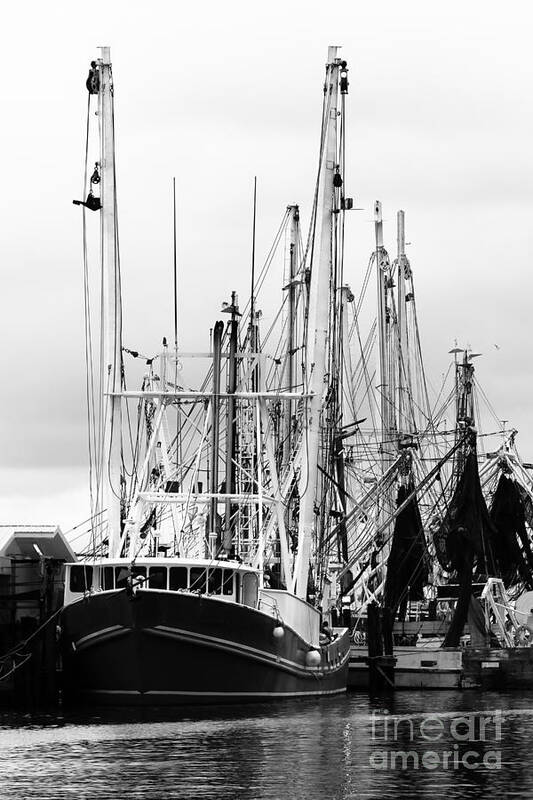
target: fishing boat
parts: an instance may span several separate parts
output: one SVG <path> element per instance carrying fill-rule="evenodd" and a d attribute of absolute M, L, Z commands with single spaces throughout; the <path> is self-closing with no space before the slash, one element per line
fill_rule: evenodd
<path fill-rule="evenodd" d="M 337 524 L 347 501 L 340 485 L 342 455 L 337 446 L 343 422 L 339 404 L 343 287 L 340 253 L 345 212 L 352 206 L 344 191 L 344 103 L 348 88 L 347 65 L 331 47 L 326 67 L 319 167 L 311 224 L 312 245 L 298 258 L 298 207 L 288 207 L 289 265 L 284 293 L 282 342 L 272 358 L 262 344 L 257 300 L 258 282 L 252 262 L 252 285 L 247 308 L 240 310 L 236 291 L 222 308 L 227 320 L 214 323 L 208 352 L 185 353 L 179 348 L 176 316 L 173 348 L 164 339 L 162 351 L 146 361 L 139 390 L 126 389 L 125 359 L 143 360 L 139 352 L 123 346 L 117 214 L 112 67 L 108 47 L 91 66 L 86 85 L 89 93 L 84 200 L 74 201 L 82 208 L 85 243 L 95 214 L 99 215 L 102 300 L 100 360 L 93 366 L 89 260 L 84 249 L 91 476 L 92 540 L 82 561 L 67 565 L 61 628 L 65 700 L 73 702 L 144 705 L 257 701 L 342 693 L 346 688 L 350 641 L 348 629 L 332 624 L 332 609 L 337 605 L 334 551 L 343 547 Z M 190 389 L 183 365 L 205 365 L 200 388 Z M 89 121 L 97 110 L 98 140 L 94 170 L 89 169 L 91 146 Z"/>
<path fill-rule="evenodd" d="M 360 360 L 352 380 L 354 414 L 375 420 L 374 430 L 355 429 L 347 484 L 354 500 L 344 522 L 348 533 L 350 557 L 340 571 L 339 578 L 354 569 L 355 575 L 348 586 L 354 623 L 354 642 L 350 658 L 349 687 L 368 687 L 374 669 L 383 688 L 455 688 L 473 683 L 466 677 L 465 648 L 498 643 L 489 615 L 489 582 L 500 578 L 516 595 L 529 586 L 533 575 L 530 536 L 526 530 L 525 507 L 531 504 L 531 480 L 515 449 L 515 430 L 506 431 L 499 419 L 495 435 L 503 440 L 495 452 L 486 451 L 475 425 L 479 402 L 474 374 L 474 359 L 479 355 L 456 347 L 452 350 L 454 385 L 449 393 L 440 392 L 434 409 L 430 405 L 419 336 L 412 269 L 405 251 L 404 212 L 397 213 L 398 256 L 392 263 L 384 246 L 381 203 L 375 202 L 376 245 L 363 283 L 366 287 L 371 268 L 375 266 L 378 291 L 377 318 L 364 345 L 360 329 L 361 303 L 353 314 Z M 372 339 L 375 343 L 377 370 L 371 371 Z M 453 410 L 451 425 L 446 423 L 444 411 Z M 516 632 L 516 624 L 511 613 L 506 623 Z M 437 403 L 445 395 L 441 409 Z"/>

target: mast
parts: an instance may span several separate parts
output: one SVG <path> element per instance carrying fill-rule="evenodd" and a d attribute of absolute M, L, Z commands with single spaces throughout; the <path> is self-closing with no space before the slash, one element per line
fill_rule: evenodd
<path fill-rule="evenodd" d="M 456 374 L 455 378 L 456 396 L 456 443 L 464 438 L 466 430 L 475 424 L 473 387 L 474 375 L 474 366 L 470 359 L 478 354 L 470 355 L 466 348 L 462 354 L 462 361 L 456 360 Z M 454 465 L 454 476 L 456 483 L 462 473 L 468 452 L 471 446 L 471 442 L 465 440 L 462 446 L 458 449 Z M 456 348 L 453 352 L 457 355 L 461 351 Z"/>
<path fill-rule="evenodd" d="M 337 160 L 337 114 L 341 61 L 337 57 L 337 47 L 328 47 L 328 62 L 326 66 L 324 122 L 319 180 L 319 190 L 316 222 L 319 235 L 317 251 L 319 260 L 312 265 L 305 379 L 309 386 L 310 396 L 306 402 L 305 415 L 306 430 L 304 435 L 306 440 L 300 474 L 300 513 L 298 537 L 298 548 L 294 572 L 294 589 L 298 597 L 306 599 L 312 540 L 316 522 L 315 509 L 315 498 L 318 481 L 318 461 L 320 437 L 320 420 L 326 373 L 330 299 L 330 279 L 332 267 L 332 227 L 334 203 L 334 179 Z"/>
<path fill-rule="evenodd" d="M 229 328 L 229 351 L 228 368 L 226 436 L 226 457 L 225 472 L 226 492 L 233 495 L 236 491 L 235 468 L 237 433 L 235 400 L 233 396 L 237 389 L 237 355 L 239 316 L 237 294 L 233 290 L 231 298 L 231 305 L 223 308 L 223 312 L 232 314 L 228 324 Z M 229 499 L 225 506 L 224 549 L 228 555 L 232 546 L 232 505 Z"/>
<path fill-rule="evenodd" d="M 288 298 L 287 339 L 288 365 L 287 387 L 288 391 L 293 391 L 296 383 L 296 279 L 298 264 L 299 205 L 288 206 L 290 215 L 289 236 L 289 280 L 287 288 L 289 294 Z M 284 444 L 284 452 L 283 463 L 285 467 L 288 463 L 292 452 L 292 438 L 294 402 L 290 400 L 284 410 L 285 427 L 283 440 Z"/>
<path fill-rule="evenodd" d="M 355 420 L 352 416 L 352 423 L 345 429 L 336 431 L 333 439 L 335 467 L 337 480 L 337 489 L 342 512 L 342 516 L 339 525 L 338 539 L 339 543 L 339 554 L 344 563 L 348 562 L 349 555 L 348 550 L 348 536 L 346 520 L 347 508 L 347 499 L 345 473 L 344 440 L 353 435 Z M 340 287 L 340 308 L 341 318 L 340 322 L 341 336 L 340 356 L 342 381 L 352 388 L 352 378 L 349 342 L 347 304 L 353 301 L 354 297 L 350 289 L 346 284 Z M 341 587 L 347 586 L 351 579 L 351 572 L 341 578 Z M 341 389 L 342 405 L 347 402 Z M 341 405 L 341 420 L 345 418 L 344 410 Z"/>
<path fill-rule="evenodd" d="M 387 294 L 388 264 L 383 244 L 383 227 L 381 202 L 376 200 L 374 210 L 378 301 L 378 315 L 379 381 L 381 432 L 381 450 L 383 473 L 387 468 L 386 464 L 385 443 L 388 437 L 390 427 L 389 420 L 390 416 L 388 354 L 387 352 L 388 336 L 386 300 Z"/>
<path fill-rule="evenodd" d="M 104 304 L 102 325 L 104 341 L 104 367 L 103 384 L 105 416 L 104 421 L 104 443 L 102 455 L 103 495 L 104 506 L 107 510 L 108 522 L 109 556 L 114 557 L 120 556 L 121 544 L 121 439 L 122 421 L 121 398 L 115 394 L 121 392 L 122 354 L 121 330 L 122 328 L 117 223 L 113 91 L 112 72 L 109 47 L 101 47 L 101 57 L 97 62 L 99 69 L 98 112 L 100 121 L 101 215 L 101 233 Z"/>
<path fill-rule="evenodd" d="M 209 543 L 209 556 L 214 557 L 217 546 L 218 531 L 217 510 L 218 500 L 216 496 L 218 491 L 219 434 L 220 410 L 220 381 L 221 359 L 221 347 L 224 324 L 220 321 L 216 321 L 213 336 L 213 388 L 212 411 L 211 446 L 210 491 L 211 495 L 208 525 Z"/>
<path fill-rule="evenodd" d="M 408 377 L 407 373 L 408 359 L 406 300 L 406 273 L 405 240 L 404 213 L 401 209 L 397 214 L 397 302 L 398 324 L 398 374 L 397 379 L 398 407 L 398 429 L 399 437 L 408 432 L 408 419 L 406 411 L 407 404 L 405 395 L 408 390 Z"/>
<path fill-rule="evenodd" d="M 383 226 L 381 201 L 376 201 L 374 207 L 378 304 L 378 314 L 377 321 L 379 357 L 378 361 L 381 431 L 379 446 L 382 476 L 387 475 L 394 460 L 392 443 L 396 430 L 393 408 L 395 379 L 390 366 L 394 363 L 391 357 L 391 309 L 387 304 L 392 282 L 389 257 L 383 243 Z M 382 571 L 384 572 L 390 546 L 385 543 L 389 535 L 389 528 L 382 529 L 384 521 L 390 519 L 394 503 L 389 491 L 385 491 L 377 500 L 377 520 L 378 530 L 383 530 L 383 534 L 376 535 L 375 544 L 379 551 Z"/>

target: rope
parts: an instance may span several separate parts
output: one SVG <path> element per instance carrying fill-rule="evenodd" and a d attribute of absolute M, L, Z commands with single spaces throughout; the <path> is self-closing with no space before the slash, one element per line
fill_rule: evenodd
<path fill-rule="evenodd" d="M 0 656 L 0 663 L 20 653 L 21 650 L 25 649 L 30 642 L 60 614 L 64 607 L 62 606 L 54 612 L 29 636 L 10 650 Z"/>

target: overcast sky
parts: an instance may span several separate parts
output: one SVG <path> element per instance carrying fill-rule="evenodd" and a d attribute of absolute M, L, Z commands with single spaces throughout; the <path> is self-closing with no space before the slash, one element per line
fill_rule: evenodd
<path fill-rule="evenodd" d="M 65 530 L 88 515 L 87 458 L 84 393 L 81 216 L 71 199 L 81 198 L 87 99 L 85 84 L 89 62 L 99 56 L 98 45 L 111 46 L 115 87 L 118 187 L 124 296 L 124 345 L 147 353 L 158 349 L 163 335 L 172 338 L 171 274 L 172 252 L 171 178 L 177 178 L 180 288 L 180 336 L 184 349 L 206 348 L 209 329 L 232 288 L 245 295 L 249 282 L 252 176 L 258 175 L 258 261 L 266 254 L 287 204 L 297 202 L 307 224 L 316 168 L 323 79 L 328 44 L 339 44 L 350 69 L 346 185 L 362 210 L 348 217 L 347 281 L 357 290 L 373 241 L 372 207 L 375 198 L 383 202 L 386 246 L 394 254 L 396 210 L 404 208 L 428 371 L 435 385 L 447 368 L 454 341 L 484 354 L 477 362 L 477 375 L 499 416 L 517 426 L 523 458 L 533 460 L 531 327 L 532 309 L 533 112 L 530 2 L 458 2 L 278 2 L 107 2 L 101 5 L 50 1 L 13 4 L 3 12 L 0 231 L 2 281 L 0 325 L 3 386 L 1 397 L 1 522 L 60 523 Z"/>

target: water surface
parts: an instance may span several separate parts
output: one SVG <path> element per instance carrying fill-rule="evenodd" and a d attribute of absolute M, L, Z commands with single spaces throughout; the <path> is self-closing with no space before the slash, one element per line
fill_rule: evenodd
<path fill-rule="evenodd" d="M 409 692 L 371 701 L 365 693 L 331 699 L 290 701 L 273 704 L 165 710 L 93 710 L 81 713 L 64 712 L 47 715 L 26 715 L 9 712 L 0 713 L 0 797 L 15 800 L 75 798 L 81 800 L 122 798 L 149 800 L 183 799 L 306 800 L 369 798 L 402 800 L 415 797 L 442 798 L 533 798 L 533 693 Z"/>

